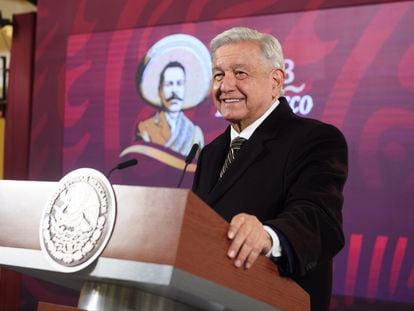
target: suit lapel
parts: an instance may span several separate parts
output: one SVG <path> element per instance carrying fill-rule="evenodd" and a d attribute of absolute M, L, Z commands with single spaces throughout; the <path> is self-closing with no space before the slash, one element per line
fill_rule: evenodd
<path fill-rule="evenodd" d="M 208 149 L 208 154 L 205 155 L 204 165 L 205 169 L 203 171 L 205 175 L 203 177 L 203 181 L 206 184 L 201 188 L 205 191 L 205 195 L 208 195 L 215 186 L 217 182 L 221 168 L 223 162 L 227 154 L 230 142 L 230 127 L 228 127 L 225 132 L 215 139 L 215 140 L 212 144 L 211 149 Z"/>
<path fill-rule="evenodd" d="M 263 144 L 259 143 L 260 144 L 253 143 L 250 138 L 244 145 L 238 154 L 236 158 L 230 166 L 226 172 L 217 182 L 209 194 L 207 199 L 207 203 L 212 204 L 215 202 L 229 190 L 232 186 L 243 174 L 250 166 L 261 153 L 264 149 Z M 221 165 L 220 166 L 219 171 L 221 170 Z"/>
<path fill-rule="evenodd" d="M 218 179 L 218 175 L 229 147 L 229 128 L 224 134 L 227 139 L 222 139 L 220 144 L 222 152 L 219 152 L 214 159 L 215 166 L 211 173 L 209 189 L 213 189 L 208 194 L 206 200 L 208 204 L 212 205 L 226 193 L 234 184 L 266 149 L 266 143 L 271 140 L 277 139 L 278 130 L 282 127 L 283 120 L 293 114 L 288 105 L 287 101 L 281 96 L 279 105 L 269 116 L 256 130 L 249 140 L 242 147 L 233 163 L 229 167 L 227 172 L 223 175 L 221 179 Z"/>

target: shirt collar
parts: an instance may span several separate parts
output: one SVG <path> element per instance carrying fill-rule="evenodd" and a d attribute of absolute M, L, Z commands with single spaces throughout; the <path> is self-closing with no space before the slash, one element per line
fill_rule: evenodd
<path fill-rule="evenodd" d="M 239 133 L 231 126 L 230 125 L 231 131 L 230 133 L 231 137 L 231 141 L 238 136 L 239 136 L 246 139 L 247 140 L 252 136 L 254 132 L 263 122 L 273 111 L 279 104 L 279 100 L 277 98 L 276 100 L 268 109 L 264 114 L 251 124 Z"/>

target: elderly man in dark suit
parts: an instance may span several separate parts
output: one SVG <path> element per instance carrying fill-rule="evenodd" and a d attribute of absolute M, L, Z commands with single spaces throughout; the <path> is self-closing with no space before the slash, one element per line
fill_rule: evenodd
<path fill-rule="evenodd" d="M 225 132 L 204 148 L 200 154 L 192 190 L 229 222 L 228 238 L 232 240 L 227 255 L 237 267 L 250 268 L 260 254 L 268 256 L 277 264 L 281 274 L 292 278 L 310 294 L 312 310 L 328 310 L 331 292 L 332 272 L 332 259 L 344 245 L 341 210 L 343 202 L 342 192 L 347 175 L 347 144 L 341 132 L 334 127 L 315 120 L 298 117 L 291 110 L 283 95 L 284 61 L 280 43 L 272 36 L 248 28 L 236 27 L 217 35 L 211 42 L 211 53 L 213 64 L 213 99 L 217 108 L 230 125 Z"/>

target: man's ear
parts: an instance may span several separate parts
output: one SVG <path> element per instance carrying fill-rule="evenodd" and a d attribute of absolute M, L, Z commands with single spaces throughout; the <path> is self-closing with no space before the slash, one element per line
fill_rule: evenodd
<path fill-rule="evenodd" d="M 281 96 L 281 89 L 283 88 L 283 84 L 285 79 L 285 74 L 283 70 L 276 68 L 275 67 L 272 71 L 273 86 L 272 90 L 274 99 L 275 98 L 277 98 Z"/>

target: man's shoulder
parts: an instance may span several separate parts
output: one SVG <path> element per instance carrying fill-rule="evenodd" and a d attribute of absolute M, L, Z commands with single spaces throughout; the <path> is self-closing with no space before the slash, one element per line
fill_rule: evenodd
<path fill-rule="evenodd" d="M 333 125 L 317 119 L 295 115 L 285 104 L 278 116 L 276 110 L 274 118 L 269 120 L 269 125 L 265 126 L 265 131 L 274 133 L 275 137 L 281 138 L 293 142 L 305 142 L 310 138 L 322 139 L 325 137 L 330 137 L 341 140 L 345 140 L 341 131 Z"/>
<path fill-rule="evenodd" d="M 291 127 L 288 130 L 291 136 L 295 141 L 300 142 L 309 143 L 313 141 L 319 142 L 322 141 L 336 141 L 346 145 L 346 139 L 344 135 L 340 129 L 333 125 L 316 119 L 299 117 L 295 121 L 288 125 Z"/>
<path fill-rule="evenodd" d="M 295 114 L 293 114 L 293 116 L 287 121 L 285 125 L 291 130 L 296 129 L 299 131 L 312 131 L 316 129 L 323 131 L 328 131 L 341 132 L 337 127 L 333 125 L 323 121 L 313 118 L 299 116 Z"/>
<path fill-rule="evenodd" d="M 341 133 L 341 130 L 334 125 L 320 120 L 309 118 L 305 118 L 301 117 L 302 121 L 304 127 L 308 128 L 310 130 L 318 130 L 322 132 L 332 132 Z"/>

